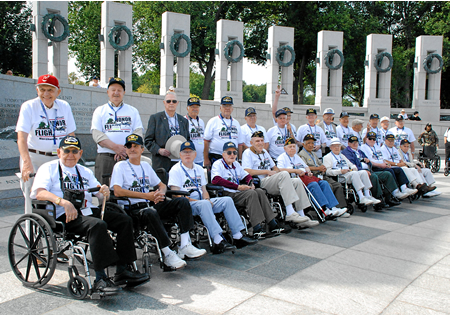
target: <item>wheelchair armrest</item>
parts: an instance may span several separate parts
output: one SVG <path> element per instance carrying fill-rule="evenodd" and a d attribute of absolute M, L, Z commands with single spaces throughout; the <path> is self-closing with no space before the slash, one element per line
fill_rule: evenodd
<path fill-rule="evenodd" d="M 43 200 L 36 200 L 34 199 L 31 201 L 32 205 L 42 205 L 44 206 L 49 205 L 53 205 L 53 203 L 49 201 Z M 49 211 L 51 211 L 50 209 Z"/>
<path fill-rule="evenodd" d="M 215 191 L 220 192 L 224 190 L 224 187 L 222 186 L 215 185 L 211 184 L 207 184 L 206 187 L 207 190 L 210 191 Z"/>
<path fill-rule="evenodd" d="M 173 195 L 188 196 L 190 195 L 190 193 L 185 191 L 175 190 L 167 190 L 166 192 L 166 196 L 168 197 L 172 197 Z"/>
<path fill-rule="evenodd" d="M 43 200 L 31 200 L 32 206 L 32 213 L 38 214 L 42 216 L 50 225 L 52 229 L 56 229 L 56 206 L 52 202 Z M 46 206 L 51 204 L 52 208 L 53 209 L 47 209 Z"/>

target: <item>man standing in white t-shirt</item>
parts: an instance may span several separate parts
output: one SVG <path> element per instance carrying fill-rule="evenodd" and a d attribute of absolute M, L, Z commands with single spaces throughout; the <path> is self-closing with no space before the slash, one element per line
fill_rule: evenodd
<path fill-rule="evenodd" d="M 40 166 L 45 163 L 58 158 L 57 153 L 57 149 L 61 139 L 68 135 L 74 135 L 76 127 L 71 108 L 67 102 L 57 99 L 61 92 L 58 79 L 52 75 L 43 75 L 39 77 L 36 88 L 38 97 L 22 104 L 19 115 L 16 127 L 17 137 L 17 142 L 20 155 L 20 167 L 22 175 L 21 182 L 21 186 L 25 199 L 25 213 L 31 213 L 31 203 L 30 194 L 33 181 L 29 176 L 37 171 Z"/>
<path fill-rule="evenodd" d="M 123 98 L 125 94 L 125 82 L 119 78 L 112 78 L 109 82 L 107 92 L 109 99 L 108 103 L 101 106 L 97 107 L 93 114 L 91 128 L 91 132 L 94 140 L 97 144 L 97 155 L 95 163 L 95 177 L 103 184 L 108 184 L 110 180 L 102 175 L 111 175 L 114 166 L 116 162 L 126 159 L 126 151 L 123 145 L 127 136 L 133 133 L 143 136 L 143 127 L 139 113 L 137 109 L 123 102 Z"/>
<path fill-rule="evenodd" d="M 250 107 L 245 110 L 245 116 L 246 124 L 242 125 L 241 128 L 242 135 L 244 144 L 243 147 L 243 151 L 251 146 L 250 142 L 252 134 L 257 131 L 262 131 L 264 135 L 265 141 L 265 143 L 268 143 L 267 134 L 266 130 L 263 126 L 259 125 L 256 124 L 257 118 L 257 116 L 255 108 L 251 107 Z"/>
<path fill-rule="evenodd" d="M 306 110 L 306 116 L 308 123 L 300 126 L 297 132 L 297 136 L 296 140 L 303 146 L 303 141 L 304 137 L 308 134 L 313 134 L 316 140 L 315 143 L 314 151 L 319 158 L 323 157 L 322 156 L 322 148 L 326 146 L 327 140 L 325 133 L 322 128 L 316 125 L 315 122 L 317 118 L 317 113 L 315 109 L 311 108 Z"/>
<path fill-rule="evenodd" d="M 332 108 L 326 108 L 323 113 L 323 121 L 318 124 L 317 125 L 323 129 L 325 133 L 325 135 L 327 139 L 326 143 L 326 147 L 322 150 L 324 155 L 330 152 L 329 146 L 331 142 L 331 139 L 336 137 L 336 125 L 333 121 L 334 116 L 335 112 Z"/>
<path fill-rule="evenodd" d="M 369 123 L 368 123 L 366 128 L 362 131 L 362 135 L 361 136 L 363 140 L 363 145 L 368 132 L 374 132 L 376 135 L 376 143 L 377 145 L 381 145 L 384 141 L 383 133 L 379 127 L 378 128 L 378 123 L 380 119 L 378 114 L 371 114 L 369 119 Z"/>
<path fill-rule="evenodd" d="M 233 98 L 225 95 L 221 100 L 220 110 L 221 112 L 218 116 L 211 118 L 208 122 L 206 126 L 204 138 L 204 166 L 210 167 L 215 161 L 222 158 L 222 151 L 224 143 L 231 141 L 239 148 L 239 159 L 242 153 L 243 140 L 240 126 L 237 120 L 232 118 L 231 114 L 233 111 Z"/>
<path fill-rule="evenodd" d="M 362 129 L 363 125 L 364 122 L 362 120 L 358 119 L 354 119 L 352 122 L 352 131 L 351 129 L 352 134 L 358 138 L 358 143 L 360 147 L 363 143 L 363 140 L 361 134 Z"/>
<path fill-rule="evenodd" d="M 203 120 L 198 116 L 201 104 L 200 103 L 200 99 L 196 97 L 190 97 L 187 102 L 187 114 L 185 117 L 189 123 L 189 128 L 190 140 L 194 143 L 196 150 L 197 154 L 194 162 L 199 165 L 203 167 L 203 163 L 204 155 L 203 157 L 204 147 L 204 136 L 205 124 Z"/>
<path fill-rule="evenodd" d="M 340 148 L 345 149 L 348 145 L 348 139 L 353 133 L 351 129 L 348 125 L 349 125 L 349 114 L 346 112 L 342 112 L 340 115 L 340 124 L 336 129 L 336 133 L 337 137 L 341 143 L 342 147 Z"/>
<path fill-rule="evenodd" d="M 277 125 L 269 129 L 267 133 L 267 137 L 269 142 L 264 144 L 266 150 L 268 150 L 270 155 L 273 159 L 277 159 L 280 154 L 284 153 L 284 146 L 285 140 L 291 136 L 291 134 L 287 127 L 287 114 L 284 108 L 276 111 L 275 117 L 276 115 L 276 121 Z"/>
<path fill-rule="evenodd" d="M 398 147 L 399 149 L 401 140 L 407 139 L 410 143 L 411 153 L 413 158 L 413 160 L 415 155 L 414 151 L 415 149 L 414 142 L 416 139 L 411 129 L 407 127 L 404 126 L 404 116 L 400 115 L 396 117 L 395 121 L 396 127 L 394 127 L 388 130 L 395 136 L 395 145 L 397 149 Z"/>

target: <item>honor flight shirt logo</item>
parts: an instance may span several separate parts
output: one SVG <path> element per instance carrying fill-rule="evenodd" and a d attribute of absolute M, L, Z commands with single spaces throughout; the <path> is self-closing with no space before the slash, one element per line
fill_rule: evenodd
<path fill-rule="evenodd" d="M 105 132 L 131 132 L 132 130 L 131 128 L 132 120 L 130 116 L 118 116 L 116 122 L 114 119 L 114 115 L 109 114 L 113 117 L 109 118 L 104 126 Z"/>
<path fill-rule="evenodd" d="M 39 124 L 39 125 L 35 130 L 35 136 L 39 138 L 39 140 L 53 140 L 53 129 L 55 129 L 55 136 L 57 137 L 61 137 L 65 135 L 66 133 L 67 125 L 66 127 L 66 122 L 63 116 L 60 117 L 56 117 L 56 127 L 55 124 L 55 119 L 50 119 L 47 123 L 47 120 L 45 116 L 40 116 L 42 120 Z"/>
<path fill-rule="evenodd" d="M 229 139 L 230 137 L 230 130 L 232 139 L 236 139 L 238 138 L 238 134 L 237 127 L 233 125 L 232 126 L 228 128 L 224 126 L 222 127 L 220 132 L 219 133 L 219 137 L 224 140 Z"/>

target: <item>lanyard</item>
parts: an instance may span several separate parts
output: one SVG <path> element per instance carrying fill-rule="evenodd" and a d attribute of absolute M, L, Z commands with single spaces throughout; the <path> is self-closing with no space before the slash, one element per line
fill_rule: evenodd
<path fill-rule="evenodd" d="M 72 175 L 65 172 L 64 171 L 64 175 L 66 175 L 70 181 L 74 186 L 76 188 L 77 188 L 79 183 L 81 186 L 81 190 L 84 190 L 84 186 L 81 175 L 76 165 L 75 167 L 77 174 L 77 179 L 76 183 L 73 182 Z M 63 174 L 61 166 L 59 162 L 58 161 L 58 165 L 60 177 L 60 183 L 61 191 L 65 191 L 63 184 L 63 180 L 64 182 L 62 175 Z M 81 178 L 81 182 L 80 180 Z"/>
<path fill-rule="evenodd" d="M 195 163 L 194 166 L 194 179 L 192 179 L 190 175 L 188 173 L 183 166 L 181 161 L 180 160 L 180 165 L 185 174 L 191 181 L 196 187 L 195 191 L 197 191 L 199 195 L 201 201 L 202 199 L 202 195 L 199 188 L 199 182 L 198 184 L 195 168 Z"/>
<path fill-rule="evenodd" d="M 331 153 L 336 160 L 337 162 L 337 166 L 339 163 L 339 165 L 342 171 L 343 166 L 342 168 L 342 159 L 340 157 L 340 153 L 339 156 L 339 160 L 337 157 L 332 151 Z"/>
<path fill-rule="evenodd" d="M 308 124 L 309 129 L 311 134 L 315 134 L 314 135 L 315 137 L 316 131 L 316 125 L 314 125 L 314 133 L 313 132 L 311 126 Z"/>
<path fill-rule="evenodd" d="M 326 133 L 327 138 L 331 139 L 335 133 L 333 129 L 333 127 L 331 124 L 329 125 L 328 126 L 325 122 L 324 124 L 325 128 L 328 133 Z"/>
<path fill-rule="evenodd" d="M 236 169 L 228 166 L 228 165 L 222 158 L 222 162 L 224 166 L 227 170 L 230 170 L 231 175 L 234 179 L 234 181 L 238 186 L 239 184 L 239 177 L 238 177 Z M 234 171 L 235 175 L 232 174 L 232 171 Z"/>
<path fill-rule="evenodd" d="M 390 155 L 393 162 L 395 163 L 395 161 L 393 155 L 393 147 L 392 150 L 392 154 L 391 151 L 388 149 L 390 148 L 386 146 L 386 148 Z"/>
<path fill-rule="evenodd" d="M 117 112 L 121 110 L 123 107 L 123 103 L 119 106 L 117 110 L 114 109 L 110 102 L 108 102 L 108 104 L 111 110 L 114 111 L 115 119 L 116 124 L 118 120 L 117 117 Z"/>
<path fill-rule="evenodd" d="M 405 154 L 403 151 L 402 153 L 404 157 L 407 162 L 411 162 L 409 160 L 408 154 Z"/>
<path fill-rule="evenodd" d="M 379 129 L 377 126 L 376 129 L 376 144 L 379 145 L 378 141 L 379 137 Z M 369 130 L 373 132 L 375 129 L 376 128 L 372 128 L 371 126 L 371 130 Z M 367 137 L 367 134 L 366 135 Z"/>
<path fill-rule="evenodd" d="M 55 107 L 55 118 L 53 123 L 53 127 L 52 131 L 53 135 L 53 140 L 55 146 L 56 144 L 56 133 L 57 115 L 57 110 Z M 47 112 L 44 105 L 41 100 L 41 106 L 44 113 L 46 117 L 49 128 L 51 128 L 50 125 L 50 121 L 48 117 Z"/>
<path fill-rule="evenodd" d="M 196 130 L 196 132 L 200 134 L 200 127 L 199 118 L 198 115 L 196 119 L 197 121 L 197 127 L 194 123 L 192 118 L 188 115 L 184 116 L 188 119 Z"/>
<path fill-rule="evenodd" d="M 265 161 L 265 153 L 263 150 L 262 154 L 264 159 L 264 163 L 259 154 L 260 153 L 256 153 L 260 161 L 260 164 L 263 169 L 265 169 L 265 164 L 266 166 Z"/>
<path fill-rule="evenodd" d="M 375 158 L 378 160 L 378 155 L 375 149 L 375 147 L 368 146 L 372 151 Z"/>
<path fill-rule="evenodd" d="M 284 142 L 285 142 L 287 138 L 287 126 L 285 126 L 285 131 L 284 138 L 283 136 Z M 279 127 L 278 125 L 277 128 L 278 128 L 281 135 L 283 135 L 283 134 L 280 128 Z"/>
<path fill-rule="evenodd" d="M 349 129 L 347 126 L 346 130 L 347 128 L 347 132 L 344 131 L 344 128 L 346 128 L 341 125 L 341 127 L 343 131 L 344 135 L 347 135 L 347 140 L 348 142 L 349 134 Z"/>
<path fill-rule="evenodd" d="M 172 133 L 172 129 L 175 133 L 175 135 L 178 135 L 179 133 L 179 126 L 177 117 L 176 112 L 174 116 L 175 121 L 175 125 L 172 124 L 170 119 L 171 117 L 165 111 L 166 116 L 168 120 L 169 126 L 170 131 L 171 129 L 171 135 Z"/>
<path fill-rule="evenodd" d="M 305 150 L 311 158 L 313 161 L 316 168 L 318 166 L 314 157 L 311 153 Z"/>
<path fill-rule="evenodd" d="M 231 116 L 230 117 L 231 122 L 229 128 L 225 122 L 223 117 L 222 114 L 219 114 L 219 116 L 222 121 L 222 122 L 225 126 L 226 127 L 229 134 L 229 139 L 232 139 L 231 135 L 233 120 Z"/>
<path fill-rule="evenodd" d="M 247 125 L 251 132 L 251 136 L 253 133 L 253 131 L 251 127 L 247 124 Z M 255 132 L 258 131 L 258 128 L 256 124 L 255 125 Z"/>
<path fill-rule="evenodd" d="M 131 170 L 132 174 L 140 185 L 142 194 L 143 193 L 145 193 L 145 173 L 143 168 L 142 165 L 140 165 L 142 170 L 143 178 L 141 182 L 138 177 L 134 171 L 134 169 L 128 159 L 127 162 Z"/>

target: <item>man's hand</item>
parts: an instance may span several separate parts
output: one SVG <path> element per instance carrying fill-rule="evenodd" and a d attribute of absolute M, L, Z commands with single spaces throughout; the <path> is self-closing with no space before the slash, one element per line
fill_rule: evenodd
<path fill-rule="evenodd" d="M 147 193 L 148 198 L 147 199 L 155 203 L 156 204 L 162 201 L 164 201 L 165 197 L 165 195 L 166 194 L 162 193 L 159 189 L 153 192 Z"/>
<path fill-rule="evenodd" d="M 101 193 L 104 197 L 104 199 L 105 197 L 107 201 L 108 200 L 110 196 L 110 191 L 108 186 L 106 185 L 101 185 L 103 186 L 97 185 L 97 187 L 100 187 L 99 193 Z"/>
<path fill-rule="evenodd" d="M 61 199 L 60 205 L 64 207 L 66 218 L 66 223 L 70 223 L 69 222 L 74 220 L 78 217 L 78 213 L 77 211 L 71 202 L 64 199 Z"/>
<path fill-rule="evenodd" d="M 251 188 L 250 186 L 246 185 L 238 185 L 238 189 L 239 191 L 243 191 L 250 190 Z"/>
<path fill-rule="evenodd" d="M 364 158 L 364 162 L 368 164 L 370 161 L 368 158 Z"/>
<path fill-rule="evenodd" d="M 366 170 L 367 173 L 370 178 L 371 174 L 370 171 L 368 171 Z"/>
<path fill-rule="evenodd" d="M 117 144 L 116 144 L 113 149 L 116 154 L 115 158 L 117 161 L 122 159 L 125 160 L 126 160 L 127 156 L 125 146 Z"/>
<path fill-rule="evenodd" d="M 402 160 L 401 162 L 397 163 L 397 166 L 401 167 L 406 166 L 407 166 L 406 163 L 405 164 Z"/>
<path fill-rule="evenodd" d="M 315 145 L 314 147 L 314 151 L 318 151 L 321 150 L 321 145 Z"/>
<path fill-rule="evenodd" d="M 269 176 L 275 175 L 277 172 L 275 171 L 269 170 L 268 169 L 266 174 Z"/>
<path fill-rule="evenodd" d="M 418 165 L 416 165 L 416 169 L 419 170 L 417 171 L 421 173 L 422 172 L 422 168 Z"/>
<path fill-rule="evenodd" d="M 319 170 L 320 172 L 325 173 L 327 169 L 323 164 L 319 166 Z"/>
<path fill-rule="evenodd" d="M 210 167 L 211 166 L 211 162 L 210 162 L 209 158 L 204 158 L 203 165 L 204 163 L 204 167 Z"/>
<path fill-rule="evenodd" d="M 158 153 L 162 156 L 169 157 L 171 153 L 169 153 L 171 152 L 165 149 L 162 148 L 158 150 Z"/>
<path fill-rule="evenodd" d="M 30 174 L 34 172 L 34 170 L 33 166 L 31 162 L 24 162 L 22 168 L 22 173 L 21 171 L 22 176 L 22 180 L 25 182 L 29 180 L 30 176 Z"/>
<path fill-rule="evenodd" d="M 281 87 L 282 86 L 278 85 L 276 90 L 275 91 L 275 97 L 278 98 L 280 97 L 281 93 Z"/>
<path fill-rule="evenodd" d="M 297 169 L 299 170 L 296 170 L 296 173 L 300 176 L 304 176 L 305 174 L 305 172 L 301 170 Z"/>

